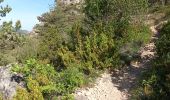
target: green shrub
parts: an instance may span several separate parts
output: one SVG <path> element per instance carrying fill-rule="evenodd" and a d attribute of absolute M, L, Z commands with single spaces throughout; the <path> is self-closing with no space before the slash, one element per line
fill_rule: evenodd
<path fill-rule="evenodd" d="M 47 95 L 45 94 L 49 95 L 53 93 L 55 91 L 56 87 L 55 82 L 56 82 L 56 78 L 57 74 L 53 67 L 48 64 L 44 65 L 43 64 L 39 64 L 35 59 L 29 59 L 31 60 L 27 60 L 25 64 L 21 65 L 16 65 L 10 69 L 14 72 L 23 74 L 25 82 L 26 82 L 27 86 L 27 90 L 30 91 L 36 92 L 40 91 L 42 96 L 42 94 Z M 32 82 L 31 82 L 32 80 L 35 84 L 39 84 L 37 86 L 37 90 L 35 91 L 31 89 L 34 89 L 29 86 L 33 85 L 34 86 Z"/>
<path fill-rule="evenodd" d="M 66 95 L 62 97 L 61 100 L 74 100 L 74 96 L 72 95 Z"/>
<path fill-rule="evenodd" d="M 140 0 L 136 1 L 130 0 L 126 1 L 122 0 L 85 0 L 85 4 L 84 8 L 85 18 L 81 21 L 83 26 L 79 25 L 75 25 L 71 31 L 71 34 L 66 34 L 66 36 L 71 35 L 67 39 L 62 36 L 60 32 L 57 28 L 61 28 L 60 26 L 66 24 L 62 21 L 61 25 L 58 25 L 54 20 L 55 18 L 59 19 L 58 21 L 63 18 L 59 15 L 54 14 L 58 11 L 55 10 L 49 13 L 44 14 L 43 17 L 40 17 L 40 21 L 44 22 L 46 24 L 39 28 L 40 32 L 40 38 L 39 53 L 38 55 L 41 60 L 47 59 L 56 66 L 58 70 L 68 66 L 68 62 L 72 62 L 76 59 L 77 61 L 82 63 L 87 71 L 93 70 L 93 67 L 97 69 L 104 69 L 109 67 L 113 65 L 118 67 L 119 59 L 119 52 L 118 54 L 120 42 L 122 38 L 126 38 L 125 36 L 130 20 L 130 15 L 137 15 L 140 11 L 140 13 L 146 8 L 147 4 L 144 0 Z M 67 59 L 71 56 L 72 59 Z M 65 53 L 67 54 L 63 54 L 63 50 Z M 96 39 L 93 41 L 94 37 Z"/>
<path fill-rule="evenodd" d="M 138 59 L 137 54 L 138 56 L 138 52 L 140 49 L 140 47 L 144 45 L 150 41 L 151 39 L 152 32 L 150 30 L 148 26 L 140 25 L 136 23 L 135 25 L 130 25 L 127 32 L 126 37 L 127 38 L 124 38 L 122 43 L 123 43 L 121 47 L 120 47 L 121 63 L 124 64 L 128 64 L 129 61 L 129 64 L 132 60 L 136 60 Z"/>
<path fill-rule="evenodd" d="M 78 62 L 81 62 L 81 64 L 84 69 L 89 74 L 93 72 L 93 70 L 100 69 L 98 70 L 105 69 L 111 67 L 115 67 L 117 66 L 119 62 L 118 63 L 119 56 L 118 51 L 118 47 L 117 45 L 119 41 L 118 42 L 115 38 L 114 40 L 112 35 L 111 37 L 110 31 L 102 31 L 102 29 L 99 33 L 98 30 L 93 30 L 93 31 L 88 34 L 90 35 L 83 35 L 85 34 L 81 33 L 81 29 L 82 29 L 80 25 L 77 25 L 73 27 L 73 31 L 71 32 L 71 36 L 69 37 L 73 37 L 71 39 L 70 45 L 71 43 L 73 46 L 72 47 L 71 49 L 74 54 L 75 54 L 75 58 L 76 58 Z M 73 44 L 74 43 L 75 43 L 74 46 Z"/>
<path fill-rule="evenodd" d="M 7 56 L 6 56 L 2 53 L 0 51 L 0 66 L 6 65 L 10 63 L 12 62 L 8 60 Z"/>
<path fill-rule="evenodd" d="M 63 82 L 66 88 L 67 86 L 67 90 L 65 91 L 75 92 L 73 91 L 77 88 L 75 87 L 80 87 L 81 86 L 85 83 L 85 79 L 84 74 L 80 72 L 78 68 L 74 68 L 78 66 L 73 67 L 75 66 L 73 66 L 65 70 L 60 74 L 62 79 L 62 84 Z"/>
<path fill-rule="evenodd" d="M 43 94 L 40 92 L 44 90 L 39 89 L 42 87 L 38 85 L 40 85 L 37 80 L 33 80 L 32 77 L 28 77 L 27 82 L 27 87 L 30 94 L 30 96 L 31 98 L 29 99 L 34 100 L 45 100 L 43 98 Z"/>
<path fill-rule="evenodd" d="M 14 100 L 44 100 L 43 96 L 41 92 L 41 90 L 39 84 L 36 80 L 33 80 L 30 76 L 27 80 L 27 86 L 28 90 L 27 90 L 23 88 L 18 88 L 17 93 L 14 97 Z"/>
<path fill-rule="evenodd" d="M 26 89 L 22 88 L 18 88 L 17 90 L 17 94 L 15 95 L 13 99 L 16 100 L 24 100 L 22 99 L 26 100 L 30 100 L 30 95 Z"/>
<path fill-rule="evenodd" d="M 68 36 L 67 39 L 62 36 L 58 27 L 61 28 L 54 19 L 60 17 L 55 15 L 56 12 L 54 11 L 50 13 L 52 15 L 46 14 L 44 16 L 41 20 L 46 23 L 41 27 L 39 36 L 40 42 L 38 50 L 38 58 L 44 61 L 49 61 L 54 65 L 56 70 L 58 71 L 56 81 L 56 89 L 55 93 L 58 95 L 66 95 L 74 91 L 78 87 L 86 83 L 85 77 L 94 77 L 99 72 L 106 69 L 111 68 L 116 68 L 121 65 L 120 56 L 120 47 L 124 46 L 125 40 L 128 40 L 128 43 L 138 45 L 138 42 L 142 44 L 148 41 L 148 30 L 128 30 L 131 20 L 131 15 L 135 16 L 146 6 L 144 0 L 134 0 L 136 1 L 130 0 L 127 1 L 123 0 L 85 0 L 85 4 L 84 8 L 85 18 L 81 22 L 82 25 L 78 24 L 74 25 L 70 33 L 66 34 Z M 137 8 L 135 7 L 140 3 L 142 3 Z M 133 34 L 132 38 L 129 34 Z M 55 18 L 51 17 L 54 14 Z M 65 24 L 63 21 L 61 25 Z M 136 40 L 133 41 L 134 36 Z M 145 34 L 147 36 L 141 36 Z M 142 38 L 142 40 L 138 39 L 142 37 Z M 40 81 L 41 79 L 35 79 Z M 139 37 L 135 37 L 136 35 Z"/>
<path fill-rule="evenodd" d="M 16 60 L 17 61 L 21 63 L 23 63 L 27 60 L 31 58 L 37 58 L 37 52 L 38 44 L 39 42 L 37 41 L 39 40 L 33 37 L 25 36 L 25 40 L 23 44 L 24 45 L 19 46 L 13 51 L 15 54 L 14 53 Z"/>
<path fill-rule="evenodd" d="M 16 55 L 14 53 L 16 52 L 14 52 L 17 47 L 22 45 L 24 41 L 24 37 L 26 37 L 18 32 L 18 31 L 21 27 L 20 21 L 17 21 L 17 24 L 14 28 L 12 21 L 8 22 L 3 22 L 2 26 L 1 24 L 2 27 L 0 29 L 0 65 L 7 65 L 7 64 L 16 62 Z"/>
<path fill-rule="evenodd" d="M 160 58 L 161 59 L 167 62 L 167 65 L 169 61 L 170 63 L 170 33 L 169 35 L 170 31 L 170 22 L 168 23 L 161 29 L 159 39 L 158 39 L 156 44 L 157 50 L 156 48 L 157 52 L 157 53 Z"/>
<path fill-rule="evenodd" d="M 24 80 L 26 83 L 26 90 L 24 89 L 19 89 L 17 94 L 15 98 L 20 98 L 19 95 L 22 95 L 26 97 L 25 95 L 29 95 L 28 97 L 31 98 L 35 98 L 33 99 L 40 98 L 41 100 L 42 96 L 49 99 L 57 96 L 65 96 L 71 94 L 76 88 L 80 87 L 85 84 L 88 79 L 86 79 L 84 73 L 83 73 L 79 70 L 80 66 L 76 64 L 70 64 L 68 68 L 60 72 L 56 72 L 54 69 L 54 67 L 48 64 L 44 65 L 39 63 L 39 62 L 34 59 L 29 59 L 31 60 L 27 60 L 25 64 L 21 65 L 16 65 L 11 69 L 13 73 L 14 72 L 18 73 L 23 74 Z M 23 95 L 21 91 L 25 91 Z"/>

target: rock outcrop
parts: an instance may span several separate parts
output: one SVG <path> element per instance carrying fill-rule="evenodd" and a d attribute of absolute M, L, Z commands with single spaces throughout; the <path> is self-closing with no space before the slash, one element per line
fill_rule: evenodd
<path fill-rule="evenodd" d="M 57 0 L 57 2 L 59 2 L 67 6 L 69 5 L 73 5 L 81 3 L 83 0 Z"/>
<path fill-rule="evenodd" d="M 3 97 L 2 96 L 3 100 L 12 100 L 13 96 L 16 94 L 16 90 L 18 86 L 24 87 L 22 86 L 24 86 L 22 81 L 21 83 L 22 77 L 23 76 L 17 75 L 16 75 L 10 71 L 10 70 L 12 66 L 10 65 L 6 65 L 8 66 L 0 66 L 0 92 Z"/>

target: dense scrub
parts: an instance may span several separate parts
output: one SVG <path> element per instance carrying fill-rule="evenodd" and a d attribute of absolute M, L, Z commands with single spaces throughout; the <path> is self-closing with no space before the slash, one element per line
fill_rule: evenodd
<path fill-rule="evenodd" d="M 49 99 L 54 99 L 59 97 L 57 96 L 63 95 L 63 99 L 67 96 L 70 98 L 72 98 L 71 94 L 70 96 L 69 94 L 73 92 L 76 88 L 81 86 L 88 80 L 85 80 L 85 75 L 80 71 L 79 70 L 76 65 L 70 65 L 70 68 L 67 69 L 60 73 L 55 71 L 54 67 L 48 64 L 42 64 L 34 59 L 29 59 L 31 60 L 27 60 L 24 64 L 20 65 L 14 65 L 14 67 L 10 70 L 15 73 L 19 73 L 23 75 L 26 88 L 18 87 L 17 93 L 14 97 L 15 100 L 37 100 L 44 100 L 44 98 Z"/>
<path fill-rule="evenodd" d="M 20 21 L 17 21 L 14 27 L 12 21 L 9 22 L 3 22 L 2 27 L 0 29 L 0 64 L 1 66 L 4 65 L 11 63 L 14 63 L 16 61 L 15 57 L 16 53 L 13 50 L 20 46 L 24 43 L 24 35 L 23 35 L 17 31 L 20 30 L 21 26 L 21 25 Z"/>
<path fill-rule="evenodd" d="M 86 85 L 90 82 L 102 71 L 108 68 L 112 68 L 113 69 L 117 67 L 119 68 L 124 65 L 131 61 L 133 57 L 137 52 L 140 46 L 144 44 L 149 41 L 150 37 L 150 32 L 148 28 L 143 26 L 134 26 L 129 27 L 127 37 L 130 37 L 114 43 L 114 39 L 112 39 L 104 33 L 100 33 L 95 32 L 85 38 L 80 34 L 80 26 L 75 25 L 74 30 L 70 33 L 74 40 L 69 40 L 74 44 L 67 45 L 63 45 L 59 48 L 53 53 L 61 60 L 56 64 L 59 66 L 52 66 L 49 64 L 49 60 L 41 60 L 37 61 L 34 59 L 27 60 L 27 61 L 20 65 L 15 65 L 12 70 L 13 72 L 22 74 L 27 87 L 26 89 L 18 87 L 17 94 L 14 98 L 17 100 L 19 100 L 21 96 L 26 99 L 46 98 L 51 99 L 58 98 L 65 99 L 72 98 L 72 95 L 69 95 L 77 88 Z M 124 43 L 127 44 L 122 46 L 116 46 Z M 135 27 L 137 30 L 131 30 Z M 127 58 L 121 58 L 122 55 Z M 32 88 L 29 86 L 37 86 Z M 54 41 L 50 43 L 55 43 Z"/>
<path fill-rule="evenodd" d="M 29 37 L 24 37 L 24 41 L 22 45 L 15 47 L 17 53 L 16 60 L 19 64 L 15 65 L 14 66 L 11 71 L 19 74 L 23 75 L 23 80 L 25 83 L 25 88 L 18 87 L 17 93 L 14 99 L 19 100 L 27 100 L 60 99 L 69 100 L 74 98 L 70 95 L 77 88 L 86 85 L 94 79 L 100 72 L 110 69 L 120 68 L 130 64 L 131 61 L 135 58 L 140 47 L 149 41 L 151 35 L 148 27 L 143 24 L 138 16 L 142 17 L 142 14 L 146 11 L 147 5 L 146 0 L 85 0 L 84 4 L 82 8 L 73 8 L 78 5 L 69 5 L 66 7 L 59 4 L 54 7 L 50 12 L 44 14 L 40 17 L 38 17 L 39 21 L 43 23 L 36 26 L 36 31 L 39 35 L 35 38 Z M 134 23 L 132 16 L 139 20 L 140 22 Z M 77 9 L 75 13 L 69 10 L 72 8 Z M 38 43 L 34 44 L 36 40 Z"/>
<path fill-rule="evenodd" d="M 111 69 L 120 68 L 121 66 L 128 65 L 136 54 L 140 46 L 144 44 L 149 41 L 151 35 L 148 27 L 147 27 L 142 24 L 136 23 L 136 25 L 132 24 L 133 22 L 130 16 L 134 15 L 134 16 L 146 10 L 145 7 L 147 7 L 144 0 L 140 1 L 134 1 L 133 3 L 138 6 L 142 6 L 144 8 L 139 7 L 135 8 L 137 6 L 131 5 L 130 1 L 124 1 L 100 0 L 102 1 L 95 0 L 85 1 L 85 5 L 84 11 L 85 15 L 80 21 L 76 22 L 72 22 L 67 25 L 72 26 L 72 29 L 65 29 L 59 24 L 57 24 L 57 20 L 52 19 L 58 19 L 57 15 L 59 12 L 56 7 L 53 11 L 42 16 L 40 20 L 45 24 L 37 27 L 39 33 L 39 37 L 40 43 L 38 47 L 38 58 L 41 62 L 45 64 L 49 63 L 53 64 L 55 69 L 59 75 L 63 73 L 65 78 L 61 81 L 61 85 L 67 83 L 66 87 L 61 88 L 60 97 L 69 94 L 75 90 L 78 87 L 85 84 L 90 81 L 95 77 L 102 71 L 107 69 Z M 115 9 L 112 5 L 119 4 Z M 59 19 L 59 20 L 63 21 L 65 17 Z M 119 10 L 119 6 L 124 7 Z M 143 4 L 138 5 L 139 2 Z M 64 33 L 59 32 L 63 30 Z M 135 12 L 134 9 L 138 9 Z M 67 90 L 69 92 L 63 92 Z M 66 74 L 68 73 L 73 73 L 71 74 Z M 61 25 L 65 25 L 64 23 Z M 77 81 L 76 76 L 78 79 Z"/>

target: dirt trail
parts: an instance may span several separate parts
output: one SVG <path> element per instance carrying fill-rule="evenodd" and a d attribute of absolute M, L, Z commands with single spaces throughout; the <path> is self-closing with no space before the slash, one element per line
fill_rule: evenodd
<path fill-rule="evenodd" d="M 157 35 L 158 33 L 156 29 L 156 26 L 149 27 L 153 33 L 153 35 L 150 43 L 147 44 L 143 47 L 140 50 L 141 61 L 134 63 L 129 67 L 126 67 L 121 70 L 122 71 L 117 71 L 113 72 L 113 74 L 106 73 L 102 74 L 100 78 L 97 79 L 94 87 L 90 88 L 86 88 L 77 90 L 74 95 L 76 100 L 126 100 L 128 99 L 130 95 L 129 92 L 136 84 L 137 86 L 137 79 L 139 78 L 143 71 L 146 71 L 144 70 L 148 69 L 150 60 L 153 59 L 155 52 L 155 47 L 154 40 L 157 39 Z"/>

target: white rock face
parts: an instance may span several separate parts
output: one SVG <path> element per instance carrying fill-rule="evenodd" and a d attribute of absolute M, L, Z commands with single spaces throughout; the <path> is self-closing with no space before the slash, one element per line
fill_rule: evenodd
<path fill-rule="evenodd" d="M 64 5 L 77 4 L 83 1 L 81 0 L 60 0 L 58 1 L 64 4 Z"/>
<path fill-rule="evenodd" d="M 12 74 L 10 70 L 11 66 L 12 65 L 9 65 L 5 66 L 0 66 L 0 92 L 3 96 L 3 100 L 12 100 L 13 96 L 16 94 L 16 90 L 18 86 L 24 87 L 22 86 L 21 85 L 22 82 L 17 83 L 15 80 L 17 79 L 17 76 L 13 75 L 15 74 Z"/>
<path fill-rule="evenodd" d="M 14 94 L 15 96 L 16 88 L 16 84 L 18 83 L 14 82 L 11 82 L 12 73 L 11 75 L 10 70 L 10 65 L 6 66 L 1 66 L 0 69 L 0 91 L 6 100 L 7 99 L 11 99 Z"/>

